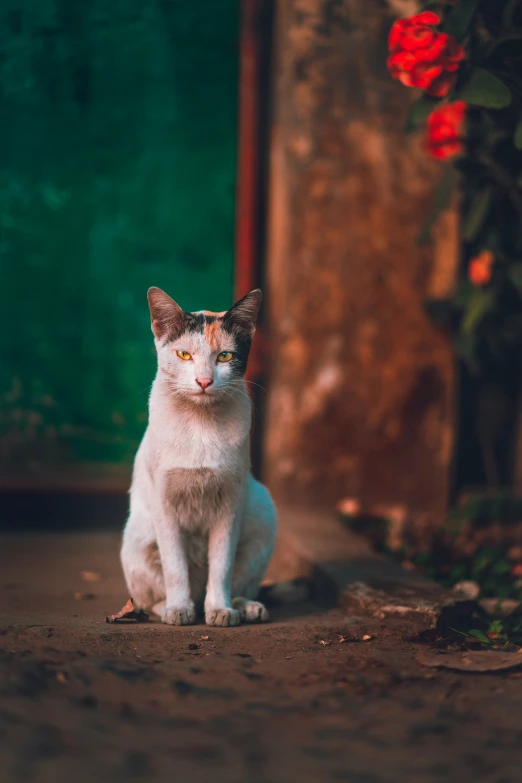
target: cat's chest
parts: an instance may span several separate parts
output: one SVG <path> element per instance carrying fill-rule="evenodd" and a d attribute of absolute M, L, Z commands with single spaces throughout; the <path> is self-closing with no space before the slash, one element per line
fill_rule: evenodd
<path fill-rule="evenodd" d="M 161 468 L 166 471 L 175 470 L 194 470 L 207 469 L 211 471 L 226 472 L 234 467 L 243 460 L 248 450 L 248 437 L 242 432 L 232 428 L 206 427 L 174 427 L 164 430 L 161 434 L 161 456 L 160 460 Z"/>
<path fill-rule="evenodd" d="M 241 484 L 240 477 L 218 470 L 207 468 L 172 468 L 164 473 L 164 483 L 167 499 L 174 511 L 178 521 L 183 527 L 194 528 L 207 528 L 223 513 L 233 511 Z"/>

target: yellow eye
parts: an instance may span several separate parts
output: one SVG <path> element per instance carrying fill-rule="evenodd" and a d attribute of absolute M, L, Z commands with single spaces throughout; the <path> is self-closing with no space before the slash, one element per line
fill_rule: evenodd
<path fill-rule="evenodd" d="M 233 353 L 229 351 L 224 351 L 219 354 L 217 358 L 218 362 L 224 363 L 228 362 L 232 359 L 233 355 Z"/>
<path fill-rule="evenodd" d="M 186 351 L 180 350 L 178 351 L 177 352 L 177 356 L 181 359 L 185 361 L 187 361 L 191 359 L 191 354 Z"/>

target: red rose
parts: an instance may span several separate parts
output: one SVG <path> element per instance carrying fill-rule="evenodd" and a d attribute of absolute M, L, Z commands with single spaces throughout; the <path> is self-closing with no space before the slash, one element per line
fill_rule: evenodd
<path fill-rule="evenodd" d="M 475 286 L 482 286 L 487 284 L 490 282 L 492 275 L 492 268 L 495 259 L 490 250 L 483 250 L 469 262 L 468 275 L 471 283 Z"/>
<path fill-rule="evenodd" d="M 440 17 L 432 12 L 426 11 L 406 19 L 400 19 L 393 24 L 389 37 L 389 49 L 391 53 L 388 59 L 388 67 L 392 76 L 406 86 L 423 88 L 429 95 L 440 97 L 446 96 L 455 83 L 459 63 L 464 57 L 464 50 L 454 37 L 435 30 L 434 26 L 440 24 Z"/>
<path fill-rule="evenodd" d="M 460 100 L 443 105 L 431 112 L 427 120 L 425 142 L 425 147 L 429 154 L 438 159 L 444 160 L 460 154 L 463 150 L 464 127 L 467 105 L 465 101 Z"/>

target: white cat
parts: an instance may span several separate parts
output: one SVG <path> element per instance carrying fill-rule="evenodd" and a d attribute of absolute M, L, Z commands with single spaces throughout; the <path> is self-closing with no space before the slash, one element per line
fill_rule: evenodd
<path fill-rule="evenodd" d="M 266 607 L 255 599 L 274 546 L 276 523 L 275 507 L 267 489 L 250 475 L 251 402 L 243 379 L 262 296 L 260 290 L 250 292 L 225 313 L 185 313 L 164 291 L 151 287 L 148 297 L 159 367 L 152 388 L 149 405 L 149 423 L 135 459 L 130 498 L 130 514 L 124 531 L 121 558 L 128 589 L 137 608 L 154 609 L 166 624 L 182 625 L 194 623 L 198 606 L 203 605 L 207 625 L 228 626 L 269 620 Z"/>

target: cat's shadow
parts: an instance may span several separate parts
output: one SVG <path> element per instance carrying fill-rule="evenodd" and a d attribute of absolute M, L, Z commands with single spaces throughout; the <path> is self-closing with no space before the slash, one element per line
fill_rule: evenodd
<path fill-rule="evenodd" d="M 302 619 L 310 616 L 325 615 L 333 608 L 333 604 L 328 604 L 310 599 L 299 603 L 285 604 L 274 606 L 267 606 L 270 616 L 271 623 L 283 623 L 288 621 Z"/>

